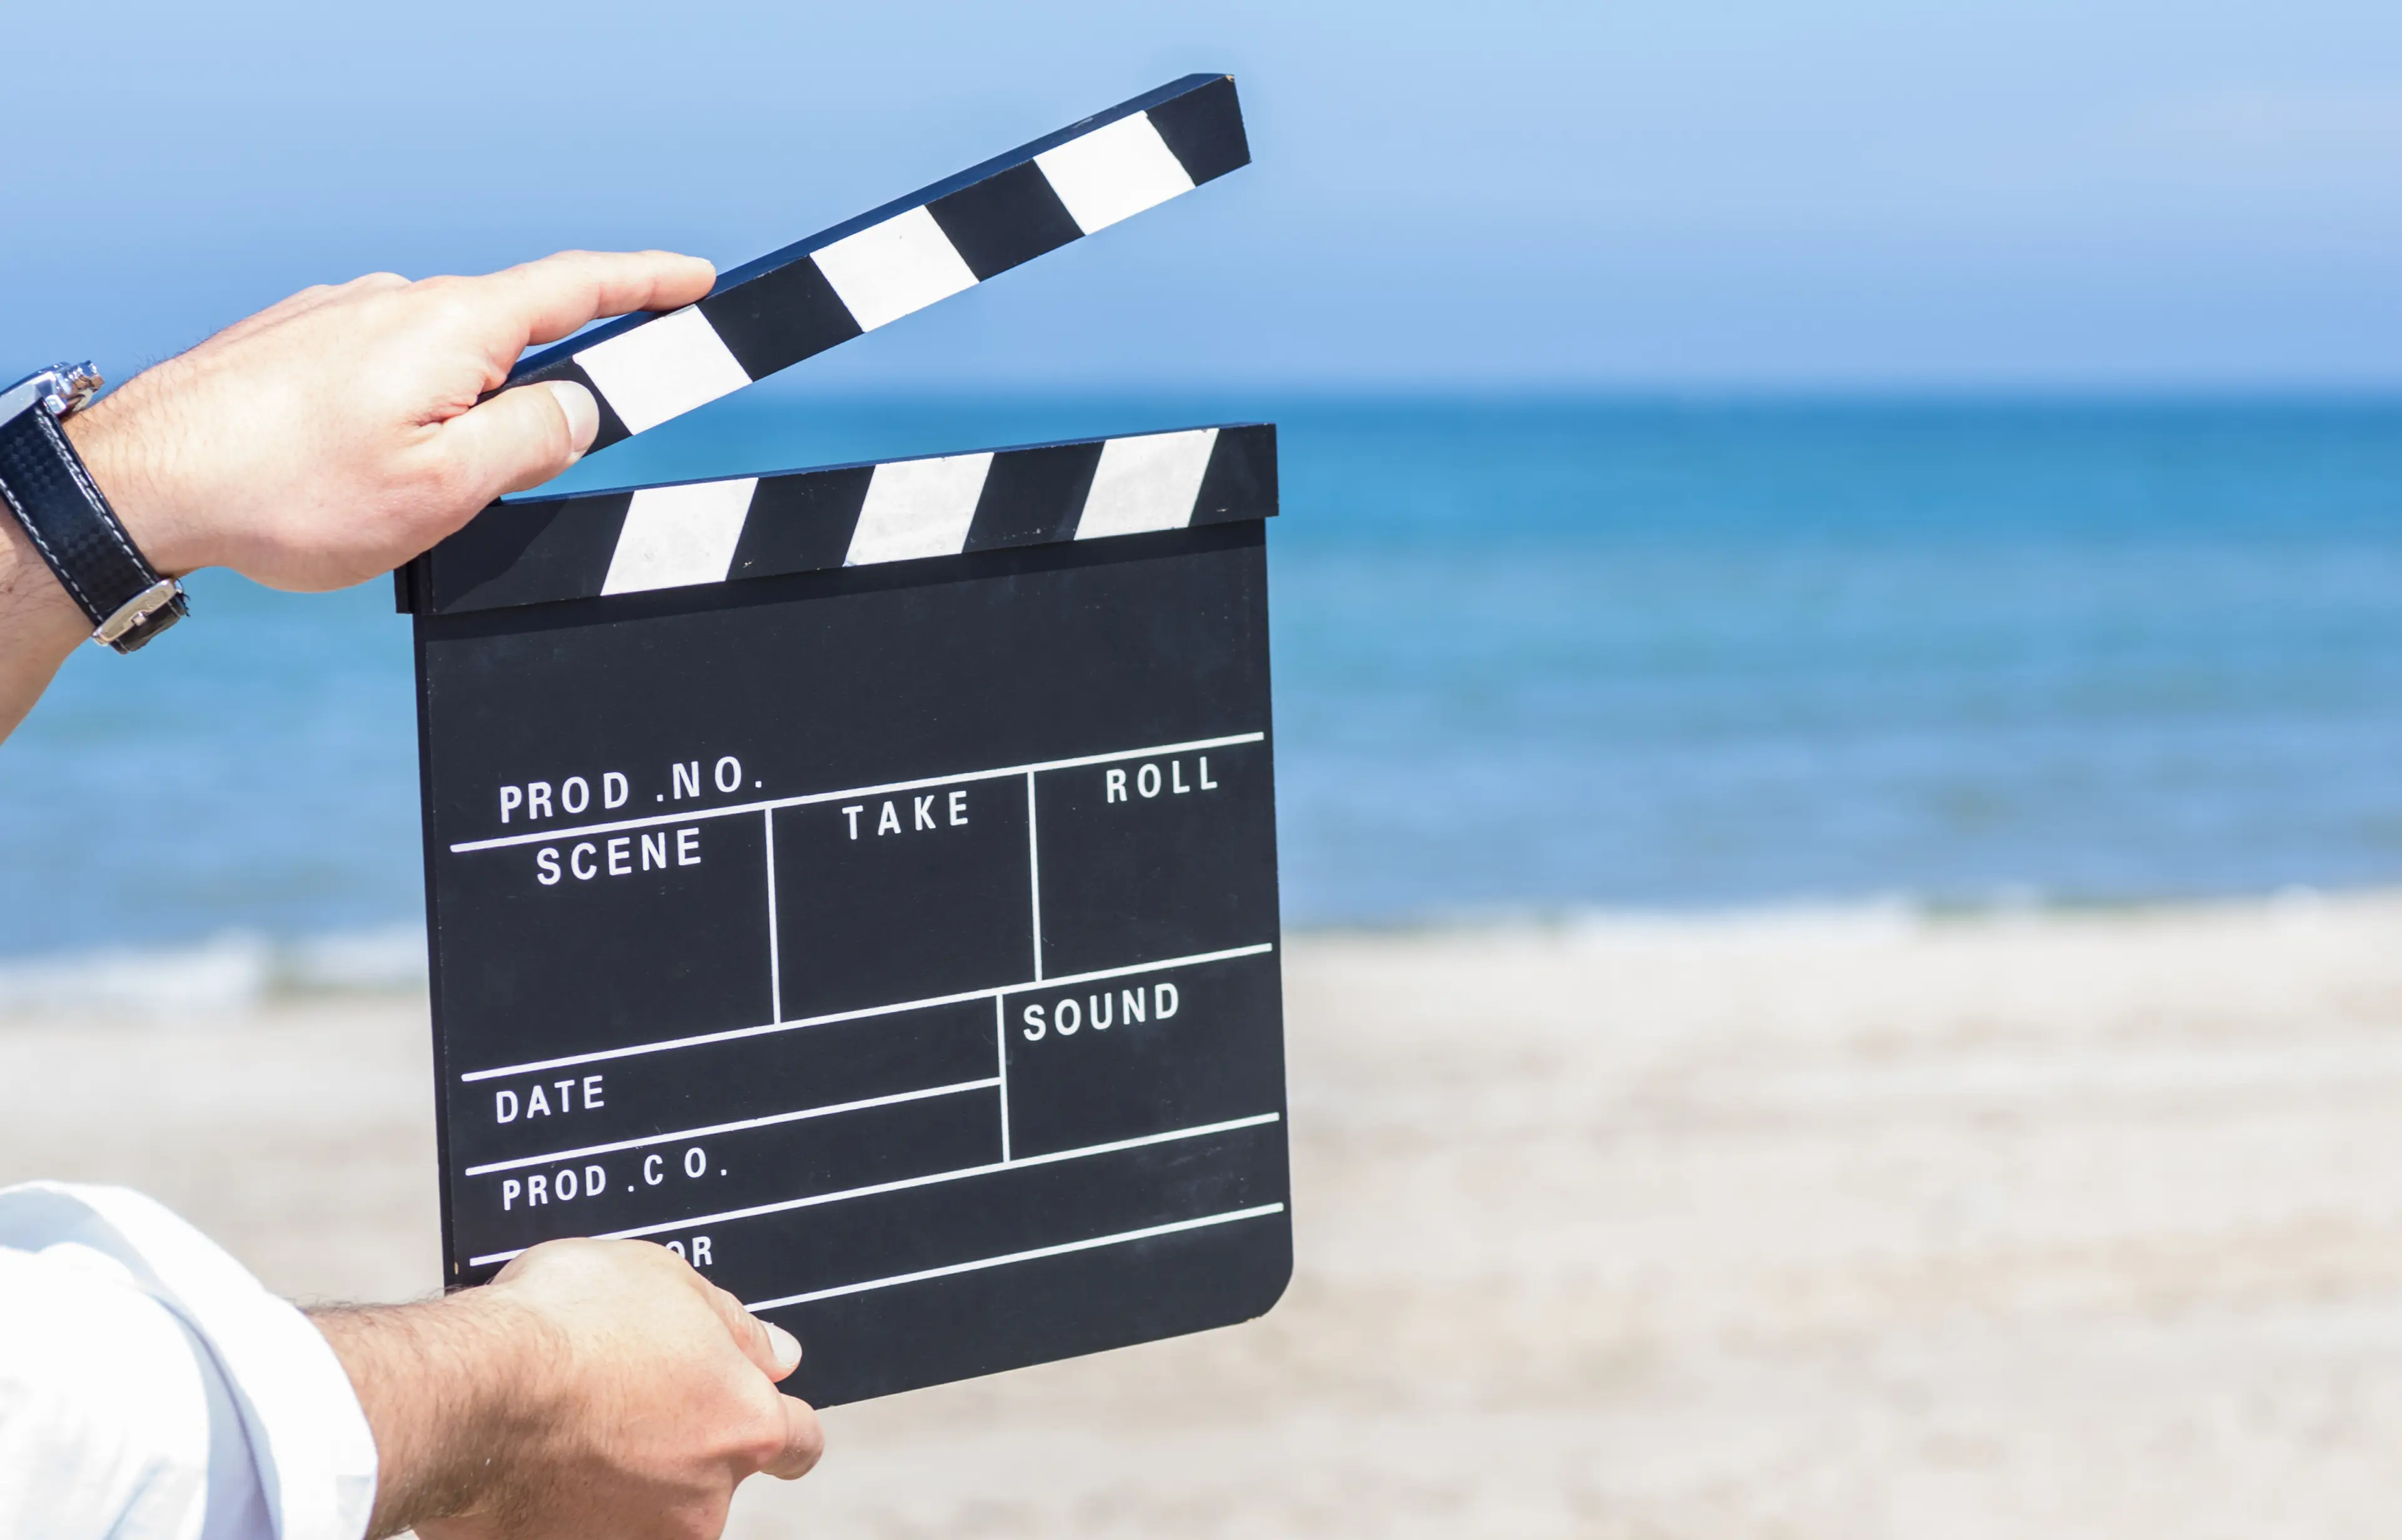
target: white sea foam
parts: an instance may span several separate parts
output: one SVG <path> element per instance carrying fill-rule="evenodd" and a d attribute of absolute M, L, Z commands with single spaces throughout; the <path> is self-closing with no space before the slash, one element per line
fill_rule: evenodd
<path fill-rule="evenodd" d="M 0 960 L 0 1016 L 94 1011 L 217 1012 L 249 1008 L 278 996 L 403 992 L 423 989 L 427 978 L 423 931 L 420 927 L 401 927 L 289 941 L 235 930 L 186 945 L 144 948 L 119 947 Z"/>

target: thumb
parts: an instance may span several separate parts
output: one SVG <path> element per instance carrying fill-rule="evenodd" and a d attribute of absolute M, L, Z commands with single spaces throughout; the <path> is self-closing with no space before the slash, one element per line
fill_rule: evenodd
<path fill-rule="evenodd" d="M 468 478 L 485 489 L 483 500 L 533 487 L 562 473 L 588 449 L 600 428 L 599 406 L 588 389 L 574 381 L 549 381 L 503 392 L 442 425 L 447 447 Z"/>
<path fill-rule="evenodd" d="M 795 1372 L 802 1356 L 801 1344 L 788 1330 L 752 1313 L 732 1294 L 694 1274 L 694 1280 L 703 1291 L 706 1299 L 742 1353 L 772 1382 L 780 1382 Z"/>

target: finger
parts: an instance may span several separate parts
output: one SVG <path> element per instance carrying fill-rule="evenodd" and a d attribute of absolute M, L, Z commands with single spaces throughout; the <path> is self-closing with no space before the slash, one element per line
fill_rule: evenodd
<path fill-rule="evenodd" d="M 441 444 L 456 468 L 458 480 L 475 500 L 469 513 L 500 494 L 536 486 L 563 472 L 587 450 L 599 429 L 599 407 L 588 389 L 571 381 L 552 381 L 506 391 L 440 425 Z"/>
<path fill-rule="evenodd" d="M 822 1428 L 812 1407 L 794 1396 L 779 1396 L 785 1422 L 784 1446 L 776 1456 L 760 1468 L 767 1474 L 789 1481 L 807 1474 L 821 1459 L 824 1444 Z"/>
<path fill-rule="evenodd" d="M 701 1281 L 707 1299 L 739 1348 L 770 1381 L 779 1382 L 790 1376 L 797 1368 L 803 1354 L 800 1343 L 787 1329 L 752 1314 L 731 1293 Z"/>
<path fill-rule="evenodd" d="M 666 310 L 691 304 L 709 293 L 715 280 L 714 266 L 697 257 L 655 251 L 639 253 L 564 252 L 492 275 L 490 281 L 506 295 L 523 331 L 523 345 L 546 343 L 567 336 L 593 320 L 641 310 Z"/>

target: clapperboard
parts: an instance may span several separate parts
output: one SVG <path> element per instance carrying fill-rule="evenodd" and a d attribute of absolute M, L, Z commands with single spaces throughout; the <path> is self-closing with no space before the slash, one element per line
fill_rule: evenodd
<path fill-rule="evenodd" d="M 400 608 L 414 617 L 447 1277 L 472 1286 L 546 1238 L 599 1234 L 657 1240 L 807 1344 L 796 1392 L 827 1405 L 1242 1321 L 1268 1310 L 1291 1274 L 1263 524 L 1277 509 L 1274 428 L 1239 424 L 497 503 L 396 576 Z M 1249 158 L 1232 80 L 1192 76 L 738 269 L 690 309 L 610 323 L 524 361 L 511 383 L 572 378 L 595 391 L 609 445 L 1236 169 Z"/>

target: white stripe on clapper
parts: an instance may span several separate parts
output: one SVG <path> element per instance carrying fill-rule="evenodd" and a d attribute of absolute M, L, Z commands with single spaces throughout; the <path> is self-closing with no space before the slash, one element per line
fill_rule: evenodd
<path fill-rule="evenodd" d="M 650 321 L 576 353 L 574 357 L 630 433 L 637 433 L 747 386 L 752 380 L 698 309 L 688 307 Z"/>
<path fill-rule="evenodd" d="M 1190 523 L 1218 433 L 1215 428 L 1108 440 L 1105 445 L 1075 532 L 1078 541 L 1161 529 L 1183 528 Z"/>
<path fill-rule="evenodd" d="M 721 582 L 725 578 L 741 534 L 757 481 L 756 477 L 642 488 L 634 492 L 600 593 L 609 595 Z"/>
<path fill-rule="evenodd" d="M 965 544 L 993 455 L 983 453 L 888 462 L 876 466 L 846 557 L 846 565 L 861 565 L 959 553 Z"/>
<path fill-rule="evenodd" d="M 1035 161 L 1084 234 L 1089 234 L 1193 189 L 1194 185 L 1145 113 L 1137 113 L 1037 156 Z"/>
<path fill-rule="evenodd" d="M 976 279 L 927 208 L 920 205 L 814 252 L 813 260 L 863 331 L 871 331 L 975 284 Z"/>

